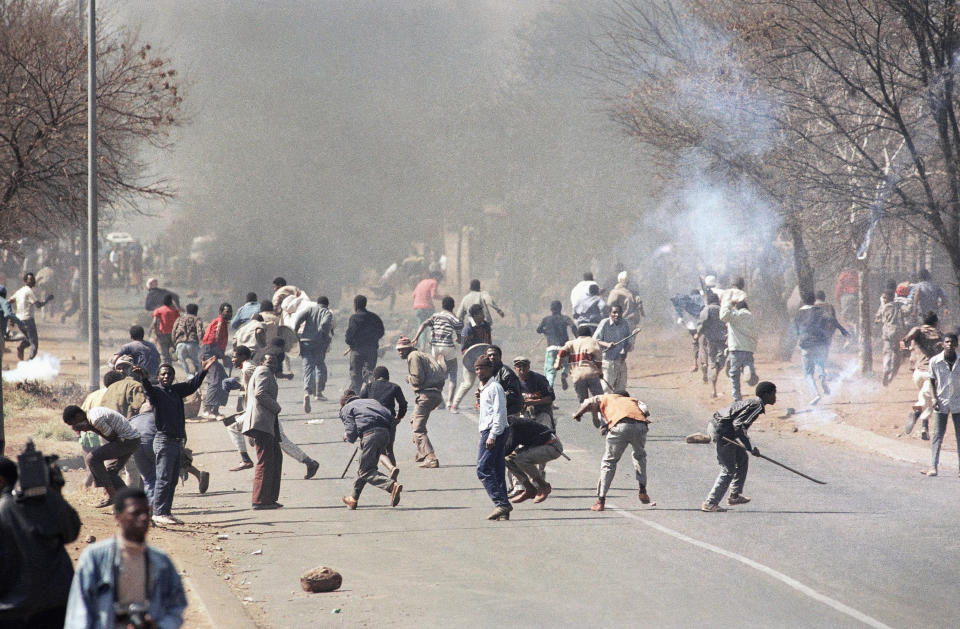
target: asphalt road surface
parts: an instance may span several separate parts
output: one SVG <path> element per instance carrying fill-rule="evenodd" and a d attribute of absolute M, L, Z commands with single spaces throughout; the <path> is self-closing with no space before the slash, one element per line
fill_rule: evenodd
<path fill-rule="evenodd" d="M 486 521 L 492 506 L 474 472 L 479 438 L 473 413 L 434 412 L 427 427 L 442 466 L 437 470 L 416 468 L 408 421 L 400 423 L 396 448 L 404 489 L 400 506 L 390 509 L 388 494 L 368 485 L 355 512 L 345 509 L 339 497 L 350 492 L 356 462 L 342 481 L 338 478 L 354 446 L 343 443 L 336 399 L 346 380 L 346 361 L 330 353 L 330 402 L 316 403 L 310 416 L 303 414 L 299 359 L 293 358 L 296 379 L 280 382 L 284 432 L 321 463 L 317 478 L 303 481 L 304 467 L 285 455 L 279 511 L 250 510 L 251 471 L 226 472 L 239 459 L 220 423 L 192 424 L 187 428 L 200 465 L 213 473 L 210 492 L 201 498 L 192 484 L 178 494 L 174 512 L 188 522 L 208 522 L 230 537 L 224 544 L 238 579 L 246 579 L 253 602 L 263 606 L 273 627 L 361 626 L 422 627 L 885 627 L 956 627 L 960 614 L 957 524 L 960 520 L 960 483 L 951 454 L 941 462 L 942 477 L 931 479 L 919 475 L 915 467 L 825 444 L 803 436 L 751 431 L 760 451 L 828 482 L 819 486 L 753 457 L 745 492 L 753 501 L 724 513 L 705 514 L 698 510 L 718 471 L 713 445 L 684 444 L 683 436 L 704 429 L 707 417 L 690 413 L 681 391 L 651 389 L 632 379 L 630 393 L 646 401 L 653 413 L 648 442 L 648 489 L 656 507 L 639 505 L 629 452 L 622 458 L 604 513 L 591 512 L 604 440 L 587 419 L 578 424 L 569 419 L 576 406 L 574 392 L 559 392 L 558 432 L 571 461 L 558 459 L 547 466 L 554 493 L 543 504 L 518 504 L 507 523 Z M 340 592 L 310 596 L 299 589 L 299 576 L 322 564 L 339 570 L 345 579 Z M 391 350 L 385 360 L 396 383 L 406 376 L 405 366 Z"/>

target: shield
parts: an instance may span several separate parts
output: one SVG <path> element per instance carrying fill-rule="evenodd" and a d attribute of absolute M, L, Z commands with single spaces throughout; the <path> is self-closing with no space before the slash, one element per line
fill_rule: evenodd
<path fill-rule="evenodd" d="M 468 369 L 472 369 L 474 362 L 480 357 L 485 354 L 487 350 L 491 345 L 484 343 L 479 343 L 471 346 L 463 352 L 463 363 Z"/>

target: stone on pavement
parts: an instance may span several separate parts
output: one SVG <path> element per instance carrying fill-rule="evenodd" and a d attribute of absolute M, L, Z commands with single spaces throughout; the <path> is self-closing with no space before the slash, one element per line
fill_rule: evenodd
<path fill-rule="evenodd" d="M 328 567 L 321 567 L 310 570 L 302 575 L 300 582 L 304 591 L 316 593 L 333 591 L 338 589 L 342 583 L 342 577 L 340 573 Z"/>

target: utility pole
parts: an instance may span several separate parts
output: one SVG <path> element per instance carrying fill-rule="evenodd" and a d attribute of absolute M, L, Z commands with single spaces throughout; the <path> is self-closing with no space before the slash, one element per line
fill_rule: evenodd
<path fill-rule="evenodd" d="M 91 392 L 99 387 L 99 324 L 98 243 L 97 169 L 96 80 L 96 0 L 88 0 L 88 80 L 87 84 L 88 96 L 88 193 L 87 239 L 87 311 L 89 354 L 89 388 Z"/>

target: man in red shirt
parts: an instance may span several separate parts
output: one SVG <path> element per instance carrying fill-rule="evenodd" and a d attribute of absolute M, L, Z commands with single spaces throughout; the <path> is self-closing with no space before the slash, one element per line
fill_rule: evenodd
<path fill-rule="evenodd" d="M 163 299 L 162 305 L 153 311 L 153 320 L 152 329 L 164 363 L 173 363 L 173 354 L 172 331 L 175 321 L 180 317 L 180 312 L 174 306 L 173 294 L 166 294 Z"/>
<path fill-rule="evenodd" d="M 221 384 L 226 377 L 226 372 L 224 367 L 221 363 L 225 358 L 229 329 L 229 323 L 233 315 L 232 306 L 228 303 L 222 303 L 219 310 L 219 314 L 208 326 L 201 342 L 201 360 L 205 361 L 210 357 L 217 358 L 207 372 L 206 381 L 207 385 L 203 398 L 202 409 L 199 417 L 206 419 L 220 419 L 219 408 L 226 403 L 229 392 L 223 390 Z"/>
<path fill-rule="evenodd" d="M 438 282 L 441 275 L 436 272 L 431 272 L 428 277 L 420 281 L 413 290 L 413 306 L 419 325 L 431 317 L 435 311 L 433 300 L 438 296 Z M 419 349 L 424 350 L 430 345 L 428 339 L 425 334 L 419 341 Z"/>

